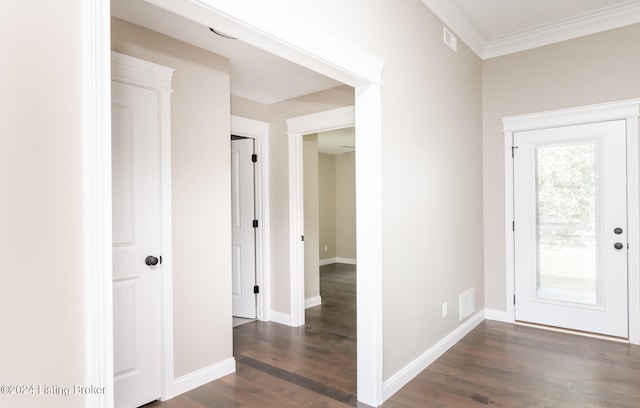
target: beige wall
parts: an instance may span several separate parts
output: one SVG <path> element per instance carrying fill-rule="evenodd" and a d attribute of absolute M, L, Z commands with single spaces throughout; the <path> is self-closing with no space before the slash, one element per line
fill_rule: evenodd
<path fill-rule="evenodd" d="M 179 377 L 232 357 L 231 293 L 230 164 L 230 85 L 228 60 L 206 51 L 117 19 L 112 19 L 112 50 L 175 68 L 172 85 L 174 90 L 171 97 L 173 239 L 174 339 L 175 376 Z"/>
<path fill-rule="evenodd" d="M 0 46 L 5 62 L 0 66 L 0 243 L 2 250 L 2 265 L 0 269 L 0 308 L 3 318 L 0 339 L 0 384 L 58 384 L 62 385 L 85 384 L 84 359 L 83 184 L 81 57 L 81 26 L 79 22 L 82 3 L 78 0 L 0 2 Z M 84 407 L 84 398 L 78 396 L 0 395 L 0 406 L 16 408 L 27 407 Z"/>
<path fill-rule="evenodd" d="M 335 156 L 329 154 L 319 153 L 318 158 L 319 207 L 319 249 L 320 259 L 330 259 L 336 257 L 336 209 L 335 172 Z M 328 251 L 323 251 L 326 244 Z"/>
<path fill-rule="evenodd" d="M 355 168 L 355 153 L 335 155 L 335 199 L 336 217 L 335 221 L 336 229 L 336 257 L 356 260 L 356 201 Z"/>
<path fill-rule="evenodd" d="M 483 143 L 484 173 L 485 266 L 486 308 L 506 310 L 505 257 L 505 212 L 504 177 L 505 173 L 501 117 L 640 97 L 640 57 L 638 42 L 640 38 L 640 24 L 635 25 L 489 60 L 483 61 L 483 107 L 484 129 Z"/>
<path fill-rule="evenodd" d="M 443 24 L 420 0 L 388 1 L 384 0 L 320 1 L 281 0 L 296 12 L 384 60 L 382 100 L 383 249 L 383 351 L 384 379 L 388 378 L 419 356 L 460 325 L 457 318 L 458 295 L 471 287 L 475 287 L 477 311 L 484 306 L 482 179 L 482 117 L 481 60 L 460 42 L 457 53 L 453 53 L 442 41 Z M 449 317 L 441 319 L 442 302 L 449 302 Z M 379 27 L 402 27 L 394 30 Z"/>
<path fill-rule="evenodd" d="M 269 122 L 270 118 L 269 113 L 269 105 L 264 104 L 247 99 L 235 96 L 231 96 L 231 110 L 234 115 L 246 118 L 248 118 L 264 122 Z"/>
<path fill-rule="evenodd" d="M 320 218 L 320 237 L 319 248 L 321 259 L 341 258 L 356 259 L 356 217 L 355 172 L 355 154 L 341 154 L 337 155 L 319 154 Z M 329 249 L 324 253 L 324 245 Z"/>
<path fill-rule="evenodd" d="M 319 254 L 318 250 L 319 234 L 319 218 L 318 155 L 318 136 L 314 134 L 303 136 L 303 169 L 304 195 L 303 199 L 304 203 L 304 233 L 305 239 L 304 243 L 305 287 L 305 299 L 309 299 L 320 295 L 319 272 Z"/>

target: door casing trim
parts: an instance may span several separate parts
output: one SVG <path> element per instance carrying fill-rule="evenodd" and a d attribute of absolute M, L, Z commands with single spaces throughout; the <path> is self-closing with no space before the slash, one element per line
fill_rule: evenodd
<path fill-rule="evenodd" d="M 290 263 L 290 306 L 291 326 L 297 327 L 305 324 L 304 242 L 300 239 L 304 234 L 304 204 L 303 149 L 303 135 L 355 126 L 355 106 L 344 107 L 303 116 L 292 118 L 286 120 L 289 146 L 288 156 L 289 168 L 289 241 Z"/>
<path fill-rule="evenodd" d="M 639 136 L 640 99 L 627 100 L 515 116 L 503 117 L 505 178 L 504 182 L 505 196 L 505 243 L 506 291 L 505 295 L 507 321 L 515 323 L 515 306 L 513 302 L 515 291 L 514 233 L 512 229 L 514 215 L 513 162 L 512 154 L 513 138 L 515 132 L 617 120 L 625 120 L 627 125 L 627 197 L 628 219 L 628 289 L 629 343 L 640 344 L 640 199 Z"/>

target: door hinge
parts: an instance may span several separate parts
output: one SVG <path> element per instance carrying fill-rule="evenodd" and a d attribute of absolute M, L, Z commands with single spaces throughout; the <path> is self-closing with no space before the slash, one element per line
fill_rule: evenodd
<path fill-rule="evenodd" d="M 253 293 L 255 294 L 259 294 L 259 286 L 257 285 L 255 285 L 253 289 Z"/>
<path fill-rule="evenodd" d="M 511 147 L 512 153 L 512 158 L 514 158 L 515 154 L 515 149 L 519 148 L 517 146 L 513 146 Z"/>
<path fill-rule="evenodd" d="M 304 241 L 304 235 L 301 236 L 301 241 Z"/>
<path fill-rule="evenodd" d="M 252 154 L 251 159 L 251 161 L 255 163 L 256 161 L 257 163 L 257 158 L 258 158 L 257 154 Z"/>
<path fill-rule="evenodd" d="M 258 220 L 253 220 L 253 228 L 258 228 L 259 224 Z"/>
<path fill-rule="evenodd" d="M 516 302 L 516 295 L 513 295 L 513 303 L 515 306 Z"/>
<path fill-rule="evenodd" d="M 163 260 L 162 256 L 159 256 L 159 264 L 162 264 Z"/>
<path fill-rule="evenodd" d="M 512 231 L 515 231 L 515 221 L 512 221 Z"/>

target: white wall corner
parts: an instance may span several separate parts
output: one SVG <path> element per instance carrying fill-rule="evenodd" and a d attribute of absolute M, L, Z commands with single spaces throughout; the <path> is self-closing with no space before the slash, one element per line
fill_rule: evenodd
<path fill-rule="evenodd" d="M 292 319 L 290 314 L 286 314 L 284 313 L 271 310 L 269 314 L 270 316 L 270 321 L 284 325 L 292 327 L 296 327 L 292 324 Z"/>
<path fill-rule="evenodd" d="M 236 368 L 235 360 L 233 357 L 212 365 L 175 379 L 174 392 L 174 396 L 182 394 L 208 383 L 235 372 Z"/>
<path fill-rule="evenodd" d="M 481 310 L 452 332 L 420 356 L 410 363 L 384 382 L 383 387 L 383 402 L 389 398 L 418 375 L 476 327 L 485 320 L 485 310 Z"/>
<path fill-rule="evenodd" d="M 322 304 L 321 297 L 320 295 L 316 296 L 315 296 L 308 298 L 305 299 L 305 309 L 311 308 L 312 307 L 319 306 Z"/>

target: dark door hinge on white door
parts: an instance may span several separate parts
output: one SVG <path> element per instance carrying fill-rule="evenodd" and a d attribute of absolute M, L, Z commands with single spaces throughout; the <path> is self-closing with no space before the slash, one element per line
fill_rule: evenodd
<path fill-rule="evenodd" d="M 253 220 L 253 228 L 258 228 L 259 224 L 258 220 Z"/>
<path fill-rule="evenodd" d="M 515 149 L 519 148 L 517 146 L 513 146 L 511 147 L 512 153 L 512 158 L 514 158 L 515 154 Z"/>
<path fill-rule="evenodd" d="M 251 159 L 251 161 L 255 163 L 256 161 L 257 163 L 257 154 L 252 154 Z"/>
<path fill-rule="evenodd" d="M 260 286 L 256 285 L 254 287 L 254 294 L 259 294 L 259 287 Z"/>

